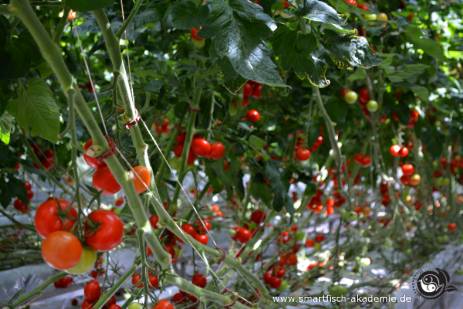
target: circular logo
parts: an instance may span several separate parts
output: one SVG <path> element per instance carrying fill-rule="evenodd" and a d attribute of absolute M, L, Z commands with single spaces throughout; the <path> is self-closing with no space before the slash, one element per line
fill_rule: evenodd
<path fill-rule="evenodd" d="M 450 280 L 450 276 L 446 271 L 439 268 L 434 269 L 436 270 L 424 270 L 422 269 L 416 273 L 413 279 L 412 285 L 415 292 L 420 298 L 428 300 L 433 300 L 439 298 L 443 293 L 458 290 L 453 286 L 447 286 Z"/>

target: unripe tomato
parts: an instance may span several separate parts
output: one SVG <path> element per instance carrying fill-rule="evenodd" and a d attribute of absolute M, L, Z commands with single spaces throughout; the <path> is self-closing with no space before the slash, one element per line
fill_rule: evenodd
<path fill-rule="evenodd" d="M 398 145 L 392 145 L 390 148 L 390 152 L 392 156 L 399 156 L 399 151 L 400 153 L 401 147 Z"/>
<path fill-rule="evenodd" d="M 297 233 L 296 231 L 295 238 L 297 241 L 302 241 L 304 239 L 305 235 L 305 233 L 301 231 L 298 231 Z"/>
<path fill-rule="evenodd" d="M 378 103 L 374 100 L 369 100 L 367 104 L 367 107 L 368 111 L 373 112 L 377 111 L 379 107 Z"/>
<path fill-rule="evenodd" d="M 172 169 L 175 170 L 179 170 L 180 168 L 180 159 L 177 157 L 173 157 L 173 158 L 169 160 L 169 164 Z"/>
<path fill-rule="evenodd" d="M 214 159 L 217 160 L 223 157 L 225 153 L 225 148 L 223 144 L 218 142 L 211 146 L 211 150 L 209 155 Z"/>
<path fill-rule="evenodd" d="M 449 224 L 448 224 L 447 228 L 449 231 L 453 231 L 456 230 L 457 226 L 457 224 L 455 223 L 451 223 Z"/>
<path fill-rule="evenodd" d="M 101 167 L 94 173 L 93 178 L 93 184 L 95 188 L 96 189 L 100 191 L 103 190 L 103 195 L 112 195 L 120 191 L 121 187 L 108 167 Z"/>
<path fill-rule="evenodd" d="M 100 298 L 101 294 L 101 288 L 100 288 L 98 280 L 93 280 L 86 284 L 86 285 L 84 288 L 84 294 L 86 298 L 90 301 L 96 301 Z"/>
<path fill-rule="evenodd" d="M 413 165 L 409 164 L 404 164 L 402 167 L 402 171 L 405 176 L 409 176 L 413 175 L 414 171 L 414 169 Z"/>
<path fill-rule="evenodd" d="M 352 91 L 349 91 L 345 94 L 344 99 L 348 104 L 352 104 L 356 102 L 358 98 L 358 94 L 355 92 L 351 90 Z"/>
<path fill-rule="evenodd" d="M 375 14 L 366 14 L 365 13 L 364 18 L 368 20 L 373 21 L 377 19 L 377 15 Z"/>
<path fill-rule="evenodd" d="M 152 308 L 153 309 L 174 309 L 173 305 L 167 300 L 163 299 L 158 302 L 157 305 Z"/>
<path fill-rule="evenodd" d="M 250 230 L 242 228 L 237 231 L 236 236 L 237 240 L 241 243 L 247 243 L 251 238 L 252 234 Z"/>
<path fill-rule="evenodd" d="M 202 288 L 206 287 L 207 283 L 207 280 L 205 276 L 201 274 L 195 274 L 192 279 L 192 283 L 197 286 Z"/>
<path fill-rule="evenodd" d="M 209 154 L 211 151 L 211 146 L 210 144 L 207 140 L 200 138 L 194 140 L 193 139 L 191 148 L 195 155 L 202 157 L 209 155 Z"/>
<path fill-rule="evenodd" d="M 55 231 L 47 236 L 43 242 L 41 250 L 42 256 L 47 264 L 56 269 L 61 270 L 66 270 L 75 267 L 80 261 L 82 254 L 82 246 L 78 239 L 71 233 L 64 231 Z"/>
<path fill-rule="evenodd" d="M 128 309 L 143 309 L 143 304 L 136 302 L 132 303 L 128 306 Z"/>
<path fill-rule="evenodd" d="M 297 148 L 296 155 L 297 159 L 301 161 L 305 161 L 309 159 L 311 154 L 311 152 L 307 149 L 303 149 L 299 148 L 298 150 Z"/>
<path fill-rule="evenodd" d="M 133 168 L 134 171 L 130 170 L 129 173 L 130 174 L 133 181 L 134 186 L 137 193 L 138 194 L 145 192 L 149 186 L 151 181 L 151 176 L 149 171 L 146 167 L 142 166 L 137 166 Z"/>
<path fill-rule="evenodd" d="M 246 115 L 246 119 L 250 122 L 255 122 L 259 121 L 260 117 L 260 115 L 258 111 L 256 110 L 249 110 Z"/>
<path fill-rule="evenodd" d="M 86 235 L 85 240 L 86 244 L 95 250 L 100 251 L 107 251 L 111 250 L 121 243 L 123 237 L 124 231 L 124 226 L 122 222 L 118 216 L 114 213 L 106 210 L 101 209 L 99 210 L 95 210 L 90 213 L 87 217 L 95 224 L 99 223 L 97 230 L 92 233 L 88 232 L 92 229 L 86 225 L 84 230 L 89 233 Z"/>
<path fill-rule="evenodd" d="M 83 157 L 86 162 L 91 168 L 96 169 L 107 166 L 105 162 L 99 163 L 98 162 L 96 157 L 91 157 L 84 153 Z M 85 144 L 83 148 L 84 148 L 85 151 L 89 149 L 93 144 L 93 140 L 91 139 L 89 139 Z"/>
<path fill-rule="evenodd" d="M 97 256 L 97 252 L 89 248 L 83 247 L 82 255 L 80 260 L 76 266 L 70 269 L 66 270 L 69 274 L 78 275 L 88 272 L 93 266 L 95 263 Z"/>
<path fill-rule="evenodd" d="M 314 246 L 314 250 L 316 251 L 320 251 L 322 248 L 322 244 L 320 243 L 315 243 Z"/>
<path fill-rule="evenodd" d="M 278 291 L 285 291 L 289 284 L 287 280 L 282 280 L 281 283 L 280 287 L 277 288 Z"/>
<path fill-rule="evenodd" d="M 377 19 L 377 20 L 386 21 L 388 20 L 388 18 L 387 14 L 382 12 L 383 13 L 378 14 Z"/>
<path fill-rule="evenodd" d="M 416 186 L 420 183 L 421 179 L 420 175 L 418 174 L 414 174 L 410 177 L 409 184 L 412 186 Z"/>

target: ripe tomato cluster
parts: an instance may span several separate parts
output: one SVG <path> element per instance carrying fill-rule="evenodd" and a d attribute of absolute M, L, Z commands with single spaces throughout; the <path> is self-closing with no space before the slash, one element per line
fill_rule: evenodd
<path fill-rule="evenodd" d="M 35 143 L 30 144 L 30 145 L 34 153 L 37 157 L 40 162 L 43 166 L 46 171 L 48 171 L 53 167 L 54 163 L 54 158 L 55 154 L 54 153 L 51 149 L 45 149 L 43 152 L 40 145 L 36 143 Z M 33 162 L 34 167 L 40 170 L 41 169 L 39 165 L 37 163 Z"/>
<path fill-rule="evenodd" d="M 222 158 L 225 154 L 225 147 L 221 142 L 217 142 L 212 145 L 205 139 L 198 135 L 194 135 L 191 144 L 187 159 L 187 164 L 193 164 L 197 156 L 202 157 L 211 158 L 217 160 Z M 186 132 L 182 132 L 177 136 L 176 141 L 177 143 L 174 147 L 173 152 L 177 158 L 181 158 L 183 152 L 185 139 L 186 139 Z M 179 164 L 178 160 L 171 161 L 170 160 L 170 164 L 173 169 L 178 169 Z"/>
<path fill-rule="evenodd" d="M 82 301 L 81 308 L 84 309 L 92 309 L 95 304 L 100 298 L 102 296 L 102 292 L 98 280 L 92 280 L 85 285 L 84 290 L 84 294 L 86 298 Z M 102 308 L 107 309 L 121 309 L 120 306 L 116 304 L 116 299 L 114 295 L 112 295 Z"/>
<path fill-rule="evenodd" d="M 371 157 L 367 156 L 366 155 L 362 153 L 357 153 L 359 154 L 355 154 L 353 158 L 354 162 L 355 162 L 359 164 L 363 167 L 367 167 L 370 166 L 372 159 L 371 161 Z"/>
<path fill-rule="evenodd" d="M 54 282 L 55 289 L 56 288 L 66 288 L 70 286 L 73 282 L 74 281 L 72 277 L 66 276 Z"/>
<path fill-rule="evenodd" d="M 298 131 L 298 135 L 297 140 L 295 146 L 295 150 L 296 158 L 301 161 L 305 161 L 309 159 L 311 154 L 312 153 L 316 151 L 322 145 L 323 141 L 323 126 L 321 126 L 320 129 L 320 133 L 319 135 L 310 149 L 305 148 L 304 145 L 304 137 L 302 133 L 302 131 Z"/>
<path fill-rule="evenodd" d="M 27 194 L 27 202 L 25 205 L 20 199 L 16 198 L 13 204 L 15 209 L 16 209 L 22 213 L 26 213 L 29 212 L 30 208 L 28 205 L 34 196 L 34 192 L 31 189 L 31 185 L 30 183 L 26 181 L 24 185 L 25 190 L 26 188 Z"/>
<path fill-rule="evenodd" d="M 156 134 L 160 135 L 164 133 L 165 134 L 169 134 L 170 132 L 169 124 L 169 120 L 167 118 L 163 118 L 162 120 L 162 124 L 159 125 L 158 122 L 154 122 L 153 126 L 155 130 Z"/>
<path fill-rule="evenodd" d="M 158 288 L 159 284 L 159 280 L 157 275 L 153 275 L 155 274 L 150 270 L 148 270 L 148 277 L 149 289 Z M 144 284 L 141 282 L 142 278 L 142 275 L 140 274 L 136 274 L 132 276 L 132 284 L 137 288 L 142 288 Z"/>
<path fill-rule="evenodd" d="M 182 229 L 185 233 L 189 235 L 199 242 L 205 245 L 208 243 L 209 239 L 207 235 L 206 236 L 207 232 L 211 229 L 211 225 L 209 221 L 210 220 L 204 219 L 202 220 L 204 224 L 204 225 L 200 222 L 202 221 L 198 219 L 195 224 L 196 225 L 192 225 L 188 223 L 186 223 L 182 225 Z"/>

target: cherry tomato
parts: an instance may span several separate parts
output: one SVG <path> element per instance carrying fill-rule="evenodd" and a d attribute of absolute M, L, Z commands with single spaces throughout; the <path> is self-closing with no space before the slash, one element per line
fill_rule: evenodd
<path fill-rule="evenodd" d="M 392 156 L 399 156 L 399 151 L 400 153 L 401 147 L 398 145 L 392 145 L 390 148 L 390 152 Z"/>
<path fill-rule="evenodd" d="M 34 196 L 34 192 L 31 191 L 27 191 L 27 202 L 30 202 Z"/>
<path fill-rule="evenodd" d="M 198 30 L 197 30 L 193 27 L 190 32 L 192 39 L 198 41 L 203 41 L 204 39 L 198 37 L 197 34 L 200 31 Z"/>
<path fill-rule="evenodd" d="M 257 99 L 261 99 L 262 97 L 261 90 L 263 86 L 259 84 L 260 85 L 255 86 L 254 91 L 253 89 L 252 97 L 256 98 Z"/>
<path fill-rule="evenodd" d="M 99 251 L 107 251 L 111 250 L 121 243 L 124 232 L 124 226 L 122 222 L 118 216 L 113 212 L 101 209 L 92 211 L 87 217 L 95 224 L 99 223 L 98 229 L 92 233 L 87 234 L 85 238 L 85 243 L 93 249 Z M 90 226 L 89 228 L 86 224 L 85 229 L 86 232 L 90 231 Z"/>
<path fill-rule="evenodd" d="M 410 186 L 416 186 L 420 183 L 421 179 L 420 175 L 418 174 L 413 174 L 410 178 L 409 182 Z"/>
<path fill-rule="evenodd" d="M 207 283 L 207 280 L 205 276 L 201 274 L 195 274 L 192 279 L 192 283 L 197 286 L 202 288 L 206 287 Z"/>
<path fill-rule="evenodd" d="M 402 167 L 402 171 L 405 176 L 409 176 L 413 175 L 414 171 L 414 169 L 413 165 L 409 164 L 404 164 Z"/>
<path fill-rule="evenodd" d="M 38 206 L 35 216 L 34 221 L 35 227 L 39 235 L 44 238 L 48 236 L 52 232 L 61 230 L 70 231 L 74 225 L 78 216 L 76 209 L 70 205 L 68 201 L 61 199 L 49 199 L 44 202 Z M 64 221 L 61 220 L 58 213 L 61 207 L 63 213 L 62 217 Z M 67 218 L 72 217 L 76 219 Z"/>
<path fill-rule="evenodd" d="M 241 243 L 247 243 L 251 238 L 252 234 L 250 230 L 241 228 L 237 231 L 236 236 L 237 240 Z"/>
<path fill-rule="evenodd" d="M 211 151 L 211 147 L 210 143 L 206 140 L 202 138 L 193 139 L 191 148 L 195 155 L 202 157 L 209 155 L 209 154 Z"/>
<path fill-rule="evenodd" d="M 399 152 L 399 156 L 402 157 L 404 157 L 408 155 L 409 151 L 407 147 L 402 147 Z"/>
<path fill-rule="evenodd" d="M 346 93 L 347 93 L 351 90 L 347 88 L 343 88 L 341 91 L 341 96 L 344 100 Z"/>
<path fill-rule="evenodd" d="M 55 231 L 47 236 L 43 242 L 41 250 L 42 256 L 47 264 L 56 269 L 61 270 L 66 270 L 75 267 L 80 261 L 82 254 L 82 246 L 78 239 L 71 233 L 64 231 Z"/>
<path fill-rule="evenodd" d="M 140 283 L 141 279 L 141 274 L 135 274 L 134 276 L 133 274 L 132 280 L 132 284 L 138 288 L 142 288 L 143 287 L 143 283 Z"/>
<path fill-rule="evenodd" d="M 182 230 L 187 234 L 193 237 L 194 239 L 197 233 L 196 232 L 196 231 L 192 225 L 188 223 L 186 223 L 182 225 Z"/>
<path fill-rule="evenodd" d="M 176 157 L 180 158 L 181 157 L 183 152 L 184 146 L 183 144 L 176 144 L 174 147 L 173 151 Z"/>
<path fill-rule="evenodd" d="M 98 280 L 93 280 L 91 281 L 85 285 L 84 290 L 84 294 L 86 298 L 90 301 L 96 301 L 100 298 L 101 294 L 101 288 L 99 284 Z"/>
<path fill-rule="evenodd" d="M 153 288 L 157 288 L 159 284 L 159 280 L 157 276 L 152 276 L 148 278 L 150 284 Z"/>
<path fill-rule="evenodd" d="M 196 155 L 191 149 L 188 154 L 187 161 L 187 165 L 193 164 L 196 159 L 197 156 Z"/>
<path fill-rule="evenodd" d="M 159 223 L 159 219 L 158 215 L 154 214 L 156 215 L 152 215 L 149 219 L 151 226 L 155 229 L 159 228 L 157 226 L 158 221 Z"/>
<path fill-rule="evenodd" d="M 297 159 L 301 161 L 305 161 L 309 159 L 311 154 L 310 150 L 306 149 L 299 148 L 298 150 L 297 148 L 296 155 Z"/>
<path fill-rule="evenodd" d="M 310 239 L 307 239 L 306 242 L 306 246 L 309 247 L 314 247 L 315 243 L 314 240 Z"/>
<path fill-rule="evenodd" d="M 251 122 L 255 122 L 259 121 L 260 117 L 260 115 L 258 111 L 256 110 L 251 110 L 247 112 L 246 117 L 247 121 Z"/>
<path fill-rule="evenodd" d="M 370 99 L 370 97 L 369 92 L 367 88 L 362 88 L 359 92 L 360 103 L 367 103 Z"/>
<path fill-rule="evenodd" d="M 317 235 L 315 238 L 316 241 L 320 243 L 321 242 L 324 240 L 324 236 L 322 235 Z"/>
<path fill-rule="evenodd" d="M 406 186 L 409 185 L 410 181 L 410 177 L 405 175 L 403 175 L 400 179 L 400 180 L 402 183 L 402 184 Z"/>
<path fill-rule="evenodd" d="M 203 220 L 204 226 L 203 225 L 201 222 L 202 221 L 198 219 L 196 222 L 196 226 L 198 226 L 199 231 L 203 233 L 206 233 L 206 229 L 208 232 L 211 228 L 211 225 L 209 221 L 206 219 Z"/>
<path fill-rule="evenodd" d="M 92 309 L 94 304 L 90 301 L 87 299 L 86 299 L 82 302 L 81 307 L 83 309 Z"/>
<path fill-rule="evenodd" d="M 174 309 L 173 305 L 167 300 L 161 300 L 151 309 Z"/>
<path fill-rule="evenodd" d="M 121 307 L 120 306 L 116 304 L 112 304 L 112 305 L 107 308 L 110 309 L 121 309 Z"/>
<path fill-rule="evenodd" d="M 280 278 L 281 278 L 285 275 L 286 271 L 285 268 L 281 267 L 278 268 L 274 270 L 276 276 Z"/>
<path fill-rule="evenodd" d="M 73 306 L 77 306 L 78 302 L 77 299 L 72 299 L 71 302 L 72 307 Z"/>
<path fill-rule="evenodd" d="M 50 149 L 46 149 L 44 152 L 44 154 L 45 158 L 49 159 L 53 159 L 55 155 L 53 151 Z"/>
<path fill-rule="evenodd" d="M 345 94 L 344 99 L 348 104 L 352 104 L 356 102 L 358 98 L 358 94 L 356 92 L 352 91 L 349 91 Z"/>
<path fill-rule="evenodd" d="M 248 97 L 252 95 L 254 91 L 254 88 L 252 84 L 249 81 L 245 83 L 243 91 L 243 95 L 244 97 Z"/>
<path fill-rule="evenodd" d="M 119 185 L 110 169 L 107 167 L 103 167 L 101 168 L 100 168 L 94 173 L 93 178 L 93 184 L 95 188 L 96 189 L 100 191 L 103 190 L 103 195 L 112 195 L 120 191 L 121 190 L 121 186 Z"/>
<path fill-rule="evenodd" d="M 66 288 L 70 286 L 73 282 L 73 278 L 71 277 L 64 277 L 54 282 L 55 289 L 56 288 Z"/>
<path fill-rule="evenodd" d="M 142 166 L 137 166 L 133 168 L 133 169 L 137 175 L 134 175 L 132 170 L 130 171 L 133 175 L 133 182 L 135 189 L 138 195 L 139 194 L 145 192 L 149 186 L 151 181 L 151 178 L 149 170 L 146 167 Z"/>
<path fill-rule="evenodd" d="M 78 264 L 74 267 L 65 271 L 69 273 L 70 274 L 77 275 L 82 274 L 87 272 L 92 268 L 95 263 L 97 255 L 97 252 L 89 248 L 83 247 L 82 255 L 80 260 Z"/>
<path fill-rule="evenodd" d="M 457 226 L 457 224 L 455 223 L 451 223 L 449 224 L 448 224 L 447 228 L 449 231 L 453 231 L 456 230 Z"/>
<path fill-rule="evenodd" d="M 383 13 L 378 14 L 377 19 L 383 21 L 387 21 L 388 19 L 388 18 L 387 14 L 382 12 Z"/>
<path fill-rule="evenodd" d="M 217 160 L 223 157 L 225 153 L 225 148 L 223 144 L 218 142 L 212 145 L 211 148 L 210 154 L 209 154 L 212 158 Z"/>
<path fill-rule="evenodd" d="M 32 187 L 30 183 L 31 182 L 26 181 L 24 184 L 24 188 L 28 191 L 30 191 Z"/>
<path fill-rule="evenodd" d="M 203 235 L 197 234 L 196 236 L 195 234 L 195 239 L 199 242 L 205 245 L 207 245 L 208 241 L 208 237 L 207 235 Z"/>
<path fill-rule="evenodd" d="M 116 206 L 122 206 L 124 203 L 124 199 L 121 197 L 119 197 L 115 203 Z"/>
<path fill-rule="evenodd" d="M 184 293 L 180 291 L 179 293 L 174 294 L 173 298 L 172 299 L 174 305 L 178 305 L 182 303 L 186 302 L 186 297 Z"/>
<path fill-rule="evenodd" d="M 265 283 L 269 284 L 271 280 L 271 279 L 273 276 L 269 273 L 268 272 L 264 274 L 263 279 Z"/>
<path fill-rule="evenodd" d="M 269 285 L 273 288 L 277 289 L 281 286 L 282 282 L 280 278 L 273 276 L 272 276 L 269 281 Z"/>
<path fill-rule="evenodd" d="M 96 157 L 91 157 L 84 153 L 83 157 L 86 162 L 91 168 L 96 169 L 107 166 L 105 162 L 99 163 L 98 162 Z M 84 148 L 85 151 L 93 145 L 93 140 L 91 139 L 89 139 L 85 144 L 83 148 Z"/>
<path fill-rule="evenodd" d="M 255 210 L 251 215 L 251 219 L 254 223 L 259 224 L 264 223 L 266 219 L 266 215 L 264 211 L 262 210 Z"/>
<path fill-rule="evenodd" d="M 14 208 L 23 213 L 27 213 L 30 209 L 28 206 L 23 203 L 22 202 L 22 201 L 17 198 L 16 198 L 14 202 Z"/>

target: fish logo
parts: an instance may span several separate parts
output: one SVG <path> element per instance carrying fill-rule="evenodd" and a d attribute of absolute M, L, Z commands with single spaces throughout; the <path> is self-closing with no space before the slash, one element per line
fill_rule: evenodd
<path fill-rule="evenodd" d="M 433 300 L 439 298 L 443 293 L 447 292 L 451 292 L 457 290 L 454 286 L 448 285 L 450 278 L 449 274 L 444 270 L 439 268 L 435 268 L 435 270 L 427 270 L 416 273 L 413 283 L 413 288 L 418 295 L 423 298 L 429 300 Z"/>

